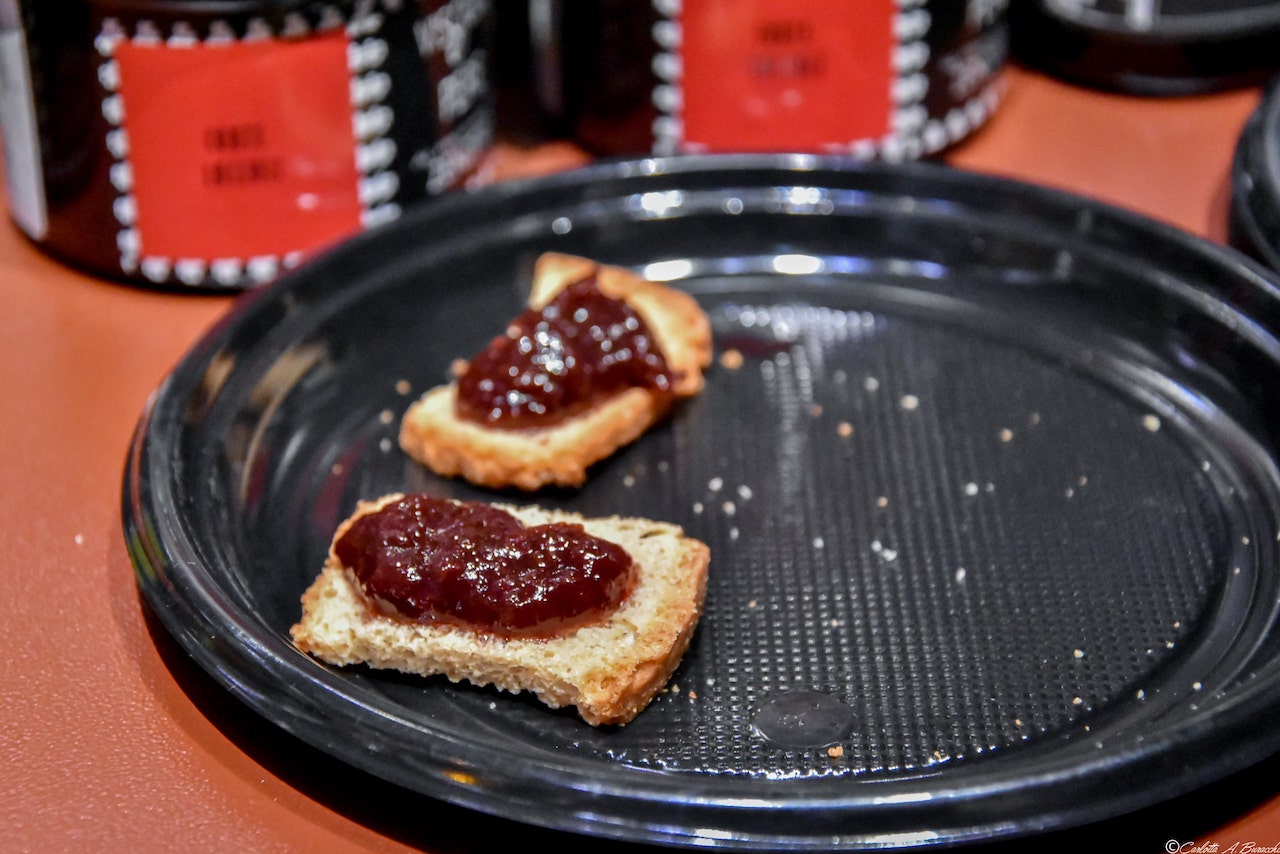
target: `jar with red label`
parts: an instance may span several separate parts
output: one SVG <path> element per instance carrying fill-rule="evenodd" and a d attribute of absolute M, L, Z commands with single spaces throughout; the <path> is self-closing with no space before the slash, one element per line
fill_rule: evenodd
<path fill-rule="evenodd" d="M 655 0 L 651 2 L 531 0 L 530 34 L 536 61 L 536 85 L 545 110 L 586 147 L 605 154 L 753 151 L 798 151 L 840 153 L 891 160 L 915 159 L 943 150 L 983 125 L 999 105 L 1008 44 L 1005 0 Z"/>
<path fill-rule="evenodd" d="M 0 0 L 0 120 L 3 124 L 10 214 L 19 227 L 49 253 L 96 273 L 163 287 L 240 288 L 265 282 L 332 242 L 399 216 L 405 207 L 473 180 L 492 139 L 494 119 L 488 68 L 492 8 L 489 0 Z"/>

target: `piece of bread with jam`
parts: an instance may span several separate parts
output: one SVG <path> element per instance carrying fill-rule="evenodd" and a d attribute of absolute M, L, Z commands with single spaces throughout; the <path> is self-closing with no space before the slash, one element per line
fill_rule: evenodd
<path fill-rule="evenodd" d="M 412 404 L 401 419 L 399 445 L 409 455 L 440 475 L 461 477 L 482 486 L 533 491 L 546 486 L 581 486 L 591 465 L 633 441 L 666 415 L 677 400 L 698 394 L 704 386 L 703 372 L 711 362 L 712 344 L 709 319 L 691 295 L 668 286 L 643 279 L 626 269 L 560 253 L 546 253 L 537 259 L 527 306 L 531 312 L 545 311 L 566 289 L 591 277 L 603 297 L 620 301 L 642 321 L 651 345 L 665 363 L 668 387 L 629 386 L 609 393 L 560 419 L 553 412 L 545 425 L 507 427 L 499 423 L 467 416 L 460 411 L 460 389 L 467 389 L 465 373 L 475 365 L 474 358 L 452 382 L 432 388 Z M 510 343 L 500 335 L 491 346 Z"/>
<path fill-rule="evenodd" d="M 356 664 L 495 687 L 507 692 L 530 692 L 550 708 L 573 707 L 584 721 L 595 726 L 629 723 L 666 686 L 688 648 L 702 610 L 710 558 L 709 548 L 673 524 L 629 517 L 586 518 L 573 513 L 536 507 L 491 506 L 512 515 L 525 526 L 567 525 L 622 549 L 629 558 L 629 585 L 621 601 L 568 628 L 515 633 L 448 619 L 410 618 L 391 609 L 367 591 L 354 566 L 361 559 L 338 547 L 344 537 L 362 518 L 404 502 L 407 496 L 397 493 L 361 503 L 338 528 L 322 571 L 302 596 L 303 615 L 290 631 L 297 648 L 338 667 Z"/>

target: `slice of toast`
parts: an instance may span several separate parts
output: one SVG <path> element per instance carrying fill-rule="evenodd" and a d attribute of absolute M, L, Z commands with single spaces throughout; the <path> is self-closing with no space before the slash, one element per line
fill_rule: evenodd
<path fill-rule="evenodd" d="M 290 633 L 298 648 L 333 665 L 360 664 L 427 676 L 442 674 L 453 681 L 466 681 L 515 693 L 527 691 L 552 708 L 574 706 L 582 719 L 593 726 L 625 724 L 634 718 L 667 683 L 685 653 L 698 622 L 706 589 L 710 555 L 707 545 L 686 536 L 678 525 L 629 517 L 586 518 L 574 513 L 539 508 L 497 505 L 528 525 L 564 522 L 581 524 L 589 534 L 623 546 L 635 561 L 636 585 L 620 607 L 602 620 L 551 638 L 506 638 L 449 625 L 416 622 L 381 613 L 368 603 L 350 571 L 341 565 L 332 548 L 320 575 L 302 596 L 303 614 Z M 336 542 L 357 518 L 403 497 L 396 494 L 360 504 L 334 535 Z"/>
<path fill-rule="evenodd" d="M 573 417 L 546 428 L 505 430 L 461 419 L 456 415 L 457 383 L 453 382 L 431 389 L 409 407 L 401 421 L 399 441 L 404 452 L 443 476 L 460 476 L 476 484 L 492 488 L 516 487 L 530 492 L 549 485 L 577 487 L 585 481 L 589 467 L 640 436 L 668 412 L 672 398 L 632 387 Z M 527 305 L 540 310 L 563 289 L 598 269 L 598 287 L 607 296 L 624 300 L 644 319 L 675 378 L 675 398 L 695 396 L 704 386 L 703 372 L 711 361 L 712 345 L 709 319 L 689 294 L 640 278 L 626 269 L 558 253 L 546 253 L 538 258 Z"/>

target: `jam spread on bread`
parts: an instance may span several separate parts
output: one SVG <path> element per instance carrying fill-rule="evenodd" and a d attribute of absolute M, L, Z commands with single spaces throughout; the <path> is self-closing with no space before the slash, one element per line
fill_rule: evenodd
<path fill-rule="evenodd" d="M 643 318 L 624 301 L 603 294 L 593 274 L 566 287 L 541 310 L 530 309 L 512 322 L 505 335 L 498 336 L 473 360 L 458 380 L 457 413 L 464 419 L 494 427 L 518 429 L 550 426 L 592 407 L 596 403 L 631 387 L 646 388 L 661 396 L 672 396 L 673 375 Z"/>
<path fill-rule="evenodd" d="M 636 575 L 631 557 L 621 546 L 589 535 L 581 525 L 563 523 L 527 526 L 505 510 L 480 502 L 458 502 L 418 494 L 407 495 L 371 513 L 359 516 L 333 545 L 335 555 L 354 575 L 367 596 L 381 609 L 418 622 L 443 623 L 507 637 L 550 637 L 606 617 L 630 595 Z"/>

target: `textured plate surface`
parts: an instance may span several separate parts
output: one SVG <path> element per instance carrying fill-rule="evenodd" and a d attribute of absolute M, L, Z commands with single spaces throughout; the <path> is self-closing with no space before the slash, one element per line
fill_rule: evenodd
<path fill-rule="evenodd" d="M 1236 771 L 1280 748 L 1280 730 L 1255 724 L 1280 712 L 1276 553 L 1280 500 L 1275 445 L 1280 306 L 1275 283 L 1244 257 L 1134 215 L 1054 192 L 923 164 L 894 168 L 803 156 L 685 158 L 616 163 L 444 199 L 345 245 L 245 300 L 198 344 L 157 392 L 140 423 L 124 482 L 125 531 L 144 595 L 182 646 L 230 691 L 282 728 L 355 766 L 416 791 L 494 814 L 600 836 L 676 844 L 828 849 L 992 839 L 1084 824 L 1165 800 Z M 628 727 L 596 730 L 528 699 L 464 685 L 320 665 L 292 648 L 287 633 L 337 523 L 360 500 L 398 489 L 518 501 L 430 475 L 396 449 L 397 419 L 414 396 L 445 379 L 452 359 L 473 354 L 519 310 L 534 257 L 552 249 L 621 264 L 694 293 L 712 318 L 717 356 L 705 392 L 635 444 L 596 467 L 586 487 L 527 499 L 593 514 L 634 514 L 678 522 L 713 549 L 705 617 L 673 685 Z"/>

